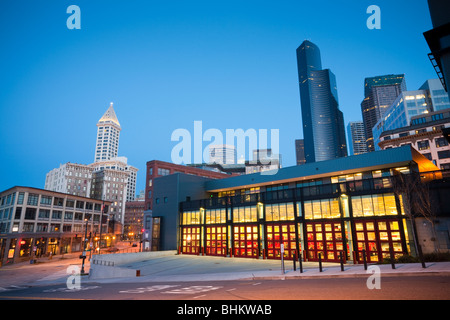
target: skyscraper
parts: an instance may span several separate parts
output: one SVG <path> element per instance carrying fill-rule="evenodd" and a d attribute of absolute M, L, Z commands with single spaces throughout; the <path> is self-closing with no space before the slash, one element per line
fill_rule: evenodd
<path fill-rule="evenodd" d="M 362 121 L 354 121 L 349 123 L 347 129 L 348 138 L 349 142 L 349 150 L 350 155 L 356 155 L 366 153 L 368 152 L 367 149 L 364 125 Z"/>
<path fill-rule="evenodd" d="M 385 75 L 366 78 L 364 88 L 364 99 L 361 104 L 361 109 L 365 130 L 367 149 L 370 152 L 375 150 L 372 130 L 373 128 L 383 115 L 386 109 L 390 107 L 402 91 L 406 91 L 406 84 L 404 74 L 392 75 Z"/>
<path fill-rule="evenodd" d="M 335 75 L 328 69 L 322 70 L 321 57 L 319 48 L 311 42 L 306 40 L 297 49 L 297 61 L 302 114 L 305 158 L 307 163 L 328 160 L 347 156 L 347 148 L 345 136 L 345 131 L 343 115 L 339 108 Z"/>
<path fill-rule="evenodd" d="M 296 158 L 296 164 L 298 165 L 302 165 L 306 163 L 304 148 L 304 139 L 297 139 L 295 140 Z"/>
<path fill-rule="evenodd" d="M 116 115 L 113 106 L 112 102 L 109 107 L 105 113 L 98 122 L 97 125 L 98 128 L 95 155 L 95 162 L 110 160 L 110 159 L 118 156 L 119 137 L 121 129 L 120 124 Z"/>

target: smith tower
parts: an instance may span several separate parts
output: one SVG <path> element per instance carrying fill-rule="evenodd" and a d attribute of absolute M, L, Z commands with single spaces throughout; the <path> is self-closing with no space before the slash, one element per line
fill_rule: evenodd
<path fill-rule="evenodd" d="M 98 122 L 97 125 L 98 129 L 97 134 L 96 146 L 95 155 L 95 162 L 107 161 L 118 156 L 119 138 L 121 127 L 116 115 L 113 106 L 112 102 L 109 107 L 105 113 Z"/>
<path fill-rule="evenodd" d="M 307 163 L 328 160 L 347 156 L 347 149 L 343 114 L 339 109 L 336 81 L 334 74 L 328 69 L 322 70 L 320 51 L 318 47 L 311 42 L 306 40 L 297 49 L 297 61 L 302 114 L 305 158 Z"/>

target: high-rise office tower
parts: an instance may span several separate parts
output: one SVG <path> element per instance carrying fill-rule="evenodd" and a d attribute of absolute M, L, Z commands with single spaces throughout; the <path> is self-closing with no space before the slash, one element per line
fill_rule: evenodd
<path fill-rule="evenodd" d="M 304 148 L 304 139 L 297 139 L 295 140 L 296 158 L 296 164 L 298 165 L 302 165 L 306 163 Z"/>
<path fill-rule="evenodd" d="M 395 100 L 400 94 L 401 92 L 406 91 L 406 84 L 404 74 L 392 75 L 387 75 L 365 78 L 364 95 L 364 99 L 361 104 L 361 109 L 365 130 L 367 149 L 370 152 L 375 150 L 372 131 L 373 128 L 383 115 L 385 110 L 390 107 Z"/>
<path fill-rule="evenodd" d="M 307 163 L 328 160 L 347 156 L 347 147 L 346 143 L 344 122 L 342 113 L 339 109 L 335 75 L 328 69 L 322 70 L 321 57 L 319 48 L 311 42 L 306 39 L 297 49 L 297 61 L 302 113 L 305 158 Z"/>
<path fill-rule="evenodd" d="M 347 134 L 349 142 L 349 149 L 350 155 L 356 155 L 366 153 L 368 152 L 367 149 L 364 125 L 362 121 L 353 121 L 349 123 L 347 129 Z"/>
<path fill-rule="evenodd" d="M 95 162 L 110 160 L 110 159 L 118 156 L 119 138 L 121 128 L 113 107 L 113 103 L 111 103 L 109 107 L 105 113 L 98 122 L 97 125 L 98 128 L 95 155 Z"/>

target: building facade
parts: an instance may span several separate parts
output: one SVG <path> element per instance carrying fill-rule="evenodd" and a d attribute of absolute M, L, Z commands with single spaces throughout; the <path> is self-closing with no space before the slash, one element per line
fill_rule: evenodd
<path fill-rule="evenodd" d="M 136 182 L 138 169 L 132 166 L 127 163 L 128 161 L 126 157 L 114 157 L 109 160 L 105 161 L 101 161 L 90 164 L 89 167 L 93 169 L 93 172 L 96 172 L 105 169 L 115 170 L 124 172 L 128 174 L 127 183 L 126 194 L 125 201 L 134 201 L 136 194 Z"/>
<path fill-rule="evenodd" d="M 154 184 L 157 178 L 158 179 L 180 173 L 188 175 L 191 177 L 201 177 L 211 179 L 222 179 L 230 176 L 230 175 L 223 173 L 210 170 L 206 170 L 194 167 L 175 164 L 157 160 L 148 161 L 147 163 L 145 198 L 144 225 L 143 246 L 144 250 L 158 251 L 162 249 L 161 243 L 165 243 L 161 238 L 161 224 L 168 225 L 168 221 L 163 216 L 165 216 L 164 212 L 156 214 L 153 214 L 153 205 L 164 205 L 168 202 L 165 202 L 168 197 L 160 197 L 154 194 L 159 190 Z M 179 190 L 174 188 L 173 192 L 177 192 Z M 170 197 L 172 202 L 176 197 Z M 160 184 L 161 188 L 165 188 L 163 184 Z"/>
<path fill-rule="evenodd" d="M 209 178 L 214 179 L 222 179 L 230 176 L 228 174 L 207 170 L 202 169 L 194 167 L 175 164 L 157 160 L 153 160 L 148 162 L 147 163 L 146 183 L 145 198 L 145 204 L 146 210 L 152 210 L 153 202 L 153 190 L 154 192 L 153 183 L 154 179 L 158 177 L 169 175 L 176 173 L 183 173 L 191 175 L 200 176 Z"/>
<path fill-rule="evenodd" d="M 93 169 L 89 166 L 81 164 L 69 163 L 61 164 L 59 168 L 56 168 L 47 173 L 45 183 L 45 189 L 53 191 L 71 194 L 85 197 L 89 197 L 90 195 L 91 182 Z"/>
<path fill-rule="evenodd" d="M 343 115 L 339 108 L 335 75 L 328 69 L 322 70 L 320 51 L 318 47 L 311 42 L 306 40 L 297 49 L 297 62 L 303 126 L 305 158 L 307 163 L 312 162 L 328 160 L 347 156 L 347 148 Z"/>
<path fill-rule="evenodd" d="M 366 153 L 368 152 L 367 148 L 364 124 L 362 121 L 354 121 L 348 123 L 347 130 L 347 134 L 349 142 L 349 155 L 356 155 Z"/>
<path fill-rule="evenodd" d="M 412 148 L 404 147 L 339 159 L 308 164 L 280 169 L 276 175 L 271 176 L 254 174 L 215 180 L 184 181 L 189 176 L 181 174 L 160 181 L 164 187 L 158 190 L 158 198 L 168 198 L 159 206 L 154 206 L 153 214 L 162 215 L 161 234 L 171 234 L 162 245 L 162 250 L 175 249 L 184 254 L 214 255 L 236 257 L 280 259 L 283 251 L 285 259 L 292 259 L 300 254 L 309 261 L 316 261 L 320 258 L 324 261 L 338 261 L 342 253 L 344 260 L 361 263 L 365 254 L 368 262 L 379 262 L 393 254 L 397 256 L 416 253 L 418 240 L 413 238 L 415 226 L 410 218 L 409 206 L 405 206 L 406 191 L 398 187 L 398 177 L 418 173 L 432 180 L 441 175 L 437 167 Z M 446 196 L 440 195 L 439 199 L 446 202 L 438 205 L 443 234 L 448 233 L 450 210 L 447 206 Z M 450 183 L 446 188 L 436 188 L 444 194 L 450 194 Z M 178 227 L 174 235 L 174 220 Z M 171 218 L 169 225 L 163 222 Z M 450 246 L 444 242 L 447 251 Z M 181 193 L 177 195 L 174 190 Z"/>
<path fill-rule="evenodd" d="M 17 262 L 46 255 L 76 252 L 83 250 L 83 245 L 91 243 L 94 249 L 98 248 L 100 241 L 100 222 L 105 215 L 111 203 L 107 201 L 101 201 L 75 195 L 28 187 L 16 186 L 0 193 L 0 257 L 2 264 Z M 102 247 L 109 244 L 110 239 L 106 231 L 105 219 L 103 219 L 102 227 Z M 89 238 L 85 243 L 84 235 Z"/>
<path fill-rule="evenodd" d="M 450 108 L 450 102 L 449 95 L 443 87 L 441 81 L 438 79 L 429 79 L 418 89 L 423 90 L 427 90 L 428 96 L 433 106 L 433 111 L 438 111 Z"/>
<path fill-rule="evenodd" d="M 447 1 L 435 0 L 428 0 L 428 4 L 433 27 L 434 28 L 424 33 L 425 38 L 431 51 L 428 55 L 431 62 L 441 82 L 450 99 L 449 82 L 450 84 L 450 50 L 449 52 L 450 44 L 450 19 L 448 13 L 450 10 L 450 5 Z"/>
<path fill-rule="evenodd" d="M 375 150 L 379 150 L 380 135 L 383 131 L 392 130 L 403 127 L 410 126 L 412 116 L 425 114 L 433 111 L 433 107 L 426 90 L 416 90 L 414 91 L 405 91 L 401 93 L 389 108 L 385 110 L 384 114 L 375 125 L 372 129 L 372 134 Z"/>
<path fill-rule="evenodd" d="M 296 139 L 295 141 L 296 159 L 296 164 L 299 165 L 305 164 L 306 162 L 304 148 L 304 139 Z"/>
<path fill-rule="evenodd" d="M 365 131 L 367 148 L 369 152 L 374 151 L 375 149 L 372 130 L 383 115 L 386 109 L 389 108 L 402 91 L 406 91 L 406 82 L 403 74 L 396 75 L 385 75 L 366 78 L 364 85 L 364 98 L 361 104 L 361 109 Z"/>
<path fill-rule="evenodd" d="M 409 145 L 413 147 L 442 170 L 450 170 L 450 146 L 442 131 L 446 129 L 450 129 L 450 109 L 447 109 L 439 111 L 425 114 L 412 117 L 411 121 L 411 125 L 396 129 L 382 132 L 380 136 L 379 149 L 395 148 L 406 145 Z"/>
<path fill-rule="evenodd" d="M 91 194 L 90 196 L 92 199 L 103 200 L 111 202 L 111 205 L 108 217 L 108 232 L 109 232 L 118 236 L 123 234 L 123 230 L 125 215 L 125 208 L 127 189 L 129 174 L 123 171 L 111 169 L 103 169 L 93 172 L 92 177 Z"/>
<path fill-rule="evenodd" d="M 126 239 L 139 241 L 141 240 L 143 231 L 142 230 L 144 226 L 144 220 L 145 202 L 143 198 L 141 201 L 127 201 L 125 205 L 124 231 L 124 236 L 125 234 Z"/>

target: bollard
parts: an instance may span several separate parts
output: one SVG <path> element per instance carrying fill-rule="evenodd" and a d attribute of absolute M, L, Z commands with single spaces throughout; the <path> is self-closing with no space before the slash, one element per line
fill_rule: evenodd
<path fill-rule="evenodd" d="M 390 247 L 390 255 L 391 265 L 392 269 L 395 269 L 395 255 L 394 255 L 392 247 Z"/>
<path fill-rule="evenodd" d="M 363 257 L 364 269 L 367 270 L 367 266 L 366 253 L 365 249 L 362 250 Z"/>
<path fill-rule="evenodd" d="M 322 264 L 321 253 L 318 254 L 319 262 L 319 271 L 322 272 Z"/>
<path fill-rule="evenodd" d="M 343 257 L 342 252 L 340 252 L 339 257 L 340 261 L 341 271 L 344 271 Z"/>
<path fill-rule="evenodd" d="M 299 263 L 299 267 L 300 273 L 303 273 L 302 260 L 302 255 L 300 252 L 298 259 Z"/>
<path fill-rule="evenodd" d="M 293 271 L 296 271 L 296 253 L 294 253 L 292 257 L 293 259 Z"/>

